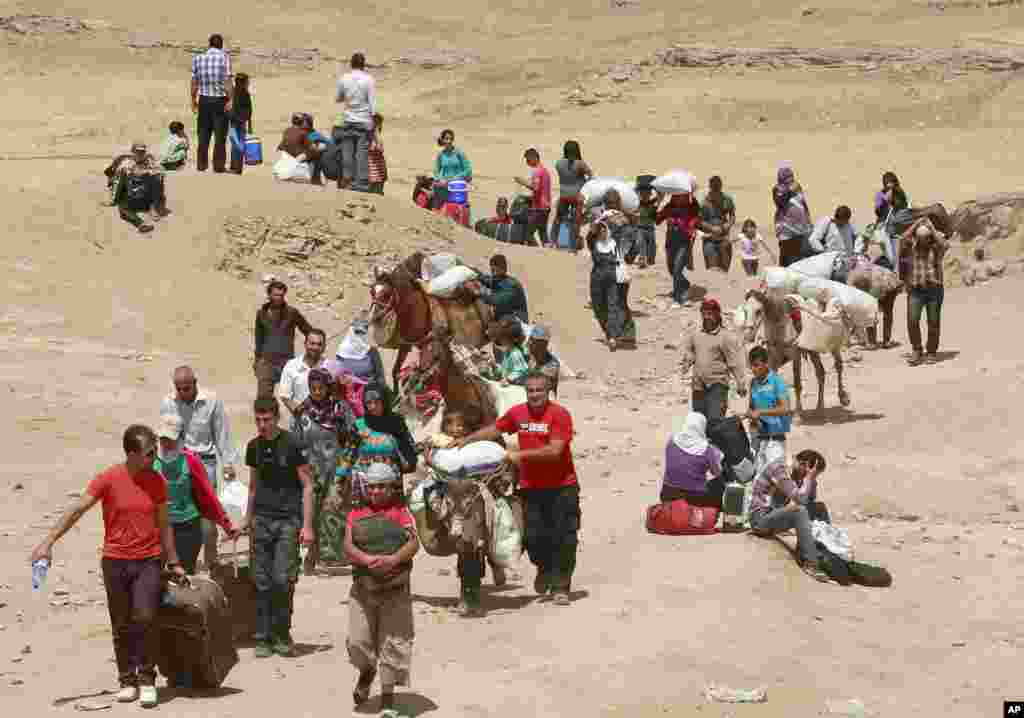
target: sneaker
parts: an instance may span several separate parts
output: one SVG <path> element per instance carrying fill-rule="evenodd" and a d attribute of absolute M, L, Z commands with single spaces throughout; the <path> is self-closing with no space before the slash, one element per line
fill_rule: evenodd
<path fill-rule="evenodd" d="M 122 686 L 116 696 L 116 702 L 127 703 L 136 701 L 139 696 L 139 690 L 137 686 L 132 685 Z"/>
<path fill-rule="evenodd" d="M 933 352 L 928 352 L 925 356 L 924 361 L 929 364 L 933 364 L 937 363 L 938 359 L 937 353 Z"/>
<path fill-rule="evenodd" d="M 154 228 L 153 226 L 149 224 L 144 223 L 138 226 L 138 232 L 143 234 L 152 232 Z"/>
<path fill-rule="evenodd" d="M 568 592 L 563 591 L 559 591 L 554 593 L 553 601 L 555 605 L 562 606 L 566 606 L 570 605 L 570 598 Z"/>
<path fill-rule="evenodd" d="M 140 694 L 140 699 L 139 697 L 140 706 L 144 708 L 154 708 L 158 703 L 158 695 L 156 687 L 153 685 L 144 685 L 139 688 Z"/>
<path fill-rule="evenodd" d="M 258 641 L 254 649 L 254 658 L 268 658 L 273 655 L 274 652 L 270 643 L 266 641 Z"/>
<path fill-rule="evenodd" d="M 294 643 L 290 637 L 286 637 L 282 638 L 274 639 L 271 647 L 273 652 L 281 657 L 290 658 L 295 656 L 295 647 Z"/>
<path fill-rule="evenodd" d="M 917 366 L 923 363 L 923 356 L 922 352 L 918 351 L 914 351 L 910 358 L 908 360 L 908 364 L 911 366 Z"/>
<path fill-rule="evenodd" d="M 828 574 L 821 570 L 820 567 L 814 564 L 807 564 L 803 566 L 803 571 L 809 576 L 822 583 L 830 583 L 831 579 Z"/>

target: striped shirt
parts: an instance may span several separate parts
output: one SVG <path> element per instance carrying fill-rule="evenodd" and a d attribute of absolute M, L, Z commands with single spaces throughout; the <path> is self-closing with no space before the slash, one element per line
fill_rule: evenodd
<path fill-rule="evenodd" d="M 221 49 L 211 47 L 204 53 L 194 57 L 192 63 L 192 79 L 198 83 L 199 95 L 206 97 L 227 97 L 231 79 L 233 75 L 231 65 L 230 58 L 226 52 Z"/>

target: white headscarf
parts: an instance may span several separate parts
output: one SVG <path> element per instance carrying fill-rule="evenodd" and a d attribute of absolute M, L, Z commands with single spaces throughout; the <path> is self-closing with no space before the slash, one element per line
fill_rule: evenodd
<path fill-rule="evenodd" d="M 357 319 L 349 329 L 339 346 L 337 353 L 338 359 L 355 360 L 361 360 L 365 358 L 370 351 L 371 345 L 368 339 L 368 327 L 366 321 Z M 357 323 L 364 330 L 360 333 L 356 333 L 356 327 Z"/>
<path fill-rule="evenodd" d="M 708 448 L 709 444 L 706 434 L 706 427 L 707 421 L 705 415 L 695 412 L 690 412 L 686 417 L 683 426 L 673 433 L 672 439 L 674 444 L 685 453 L 692 455 L 702 455 Z"/>

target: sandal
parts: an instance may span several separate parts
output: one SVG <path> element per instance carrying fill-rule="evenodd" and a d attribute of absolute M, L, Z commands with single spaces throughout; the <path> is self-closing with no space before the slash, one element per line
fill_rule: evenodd
<path fill-rule="evenodd" d="M 376 670 L 372 670 L 365 672 L 361 672 L 352 695 L 355 706 L 361 705 L 369 699 L 371 687 L 376 676 Z"/>

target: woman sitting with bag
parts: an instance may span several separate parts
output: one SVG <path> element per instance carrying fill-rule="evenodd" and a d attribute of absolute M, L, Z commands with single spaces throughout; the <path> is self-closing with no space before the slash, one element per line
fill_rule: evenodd
<path fill-rule="evenodd" d="M 696 412 L 690 412 L 683 423 L 669 438 L 665 452 L 665 472 L 659 499 L 664 503 L 684 499 L 689 505 L 720 508 L 724 485 L 722 464 L 723 453 L 710 443 L 706 435 L 706 416 Z"/>

